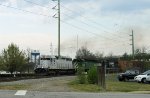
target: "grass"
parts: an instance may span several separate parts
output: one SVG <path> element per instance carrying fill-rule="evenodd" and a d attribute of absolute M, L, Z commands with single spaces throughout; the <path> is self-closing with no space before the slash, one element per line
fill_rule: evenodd
<path fill-rule="evenodd" d="M 74 89 L 74 91 L 87 92 L 97 92 L 101 91 L 100 87 L 98 85 L 92 84 L 87 84 L 89 83 L 83 84 L 79 84 L 77 79 L 74 80 L 69 83 L 69 86 Z"/>
<path fill-rule="evenodd" d="M 132 82 L 121 82 L 115 81 L 117 82 L 108 81 L 107 84 L 107 89 L 106 90 L 108 91 L 119 92 L 117 91 L 122 92 L 126 92 L 141 91 L 150 91 L 150 84 L 144 84 Z"/>
<path fill-rule="evenodd" d="M 138 83 L 131 81 L 133 82 L 119 82 L 116 77 L 117 77 L 116 74 L 110 74 L 112 75 L 108 75 L 106 81 L 106 91 L 111 92 L 128 92 L 143 91 L 149 91 L 150 93 L 150 84 L 146 84 Z M 89 83 L 83 84 L 79 84 L 77 80 L 77 79 L 69 83 L 70 88 L 71 87 L 76 91 L 91 92 L 100 92 L 104 90 L 95 84 L 87 84 Z"/>
<path fill-rule="evenodd" d="M 21 84 L 23 85 L 17 84 L 15 85 L 0 85 L 0 89 L 3 90 L 20 90 L 28 88 L 28 85 L 25 85 Z"/>
<path fill-rule="evenodd" d="M 107 76 L 106 85 L 107 85 L 106 89 L 107 91 L 118 92 L 126 92 L 141 91 L 150 91 L 150 84 L 137 83 L 137 82 L 132 81 L 126 82 L 122 82 L 118 81 L 116 77 L 118 76 L 116 74 L 112 74 Z"/>

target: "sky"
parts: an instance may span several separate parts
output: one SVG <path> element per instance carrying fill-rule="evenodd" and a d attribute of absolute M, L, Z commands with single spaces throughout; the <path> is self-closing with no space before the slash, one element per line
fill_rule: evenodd
<path fill-rule="evenodd" d="M 132 53 L 131 42 L 131 36 L 132 30 L 134 31 L 135 45 L 135 49 L 139 48 L 146 47 L 148 52 L 150 49 L 149 39 L 150 35 L 149 30 L 150 32 L 150 0 L 61 0 L 61 10 L 60 8 L 61 16 L 61 55 L 73 57 L 75 56 L 77 50 L 82 47 L 87 47 L 91 52 L 95 53 L 99 52 L 105 55 L 113 54 L 114 55 L 121 55 L 126 52 L 129 54 Z M 58 19 L 53 17 L 55 15 L 57 18 L 57 1 L 47 0 L 0 0 L 0 51 L 7 47 L 10 43 L 14 43 L 18 45 L 22 50 L 26 50 L 29 48 L 32 50 L 39 50 L 41 54 L 52 54 L 57 55 L 58 25 Z M 51 8 L 55 7 L 55 9 Z"/>

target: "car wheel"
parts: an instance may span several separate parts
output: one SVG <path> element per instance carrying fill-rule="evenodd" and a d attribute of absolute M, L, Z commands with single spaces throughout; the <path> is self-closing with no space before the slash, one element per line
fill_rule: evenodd
<path fill-rule="evenodd" d="M 144 77 L 141 82 L 144 83 L 146 83 L 146 79 Z"/>
<path fill-rule="evenodd" d="M 125 83 L 126 81 L 130 81 L 129 80 L 128 78 L 124 78 Z"/>
<path fill-rule="evenodd" d="M 122 79 L 119 79 L 119 81 L 122 81 Z"/>

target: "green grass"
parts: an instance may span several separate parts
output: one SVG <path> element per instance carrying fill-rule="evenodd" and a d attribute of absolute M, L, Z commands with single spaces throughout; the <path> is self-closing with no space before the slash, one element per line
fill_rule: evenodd
<path fill-rule="evenodd" d="M 107 88 L 106 86 L 107 90 L 106 88 L 107 91 L 119 92 L 117 91 L 122 92 L 126 92 L 141 91 L 150 91 L 150 84 L 140 84 L 142 83 L 138 84 L 140 83 L 130 82 L 121 82 L 115 81 L 117 82 L 108 81 L 107 84 Z"/>
<path fill-rule="evenodd" d="M 87 84 L 79 84 L 77 79 L 72 81 L 69 83 L 69 86 L 74 89 L 74 91 L 87 92 L 97 92 L 101 91 L 100 87 L 97 85 L 91 84 L 85 83 Z"/>
<path fill-rule="evenodd" d="M 110 74 L 112 75 L 108 75 L 106 81 L 106 91 L 111 92 L 127 92 L 142 91 L 150 91 L 150 84 L 145 84 L 134 82 L 119 82 L 116 77 L 118 77 L 114 74 Z M 70 84 L 68 85 L 76 91 L 91 92 L 100 92 L 104 90 L 102 88 L 95 84 L 87 84 L 89 83 L 83 84 L 79 84 L 77 79 L 69 83 Z"/>
<path fill-rule="evenodd" d="M 21 85 L 18 84 L 14 85 L 0 85 L 0 89 L 3 90 L 20 90 L 28 88 L 28 85 Z"/>
<path fill-rule="evenodd" d="M 129 81 L 131 82 L 121 82 L 116 79 L 117 75 L 113 74 L 107 76 L 106 85 L 107 86 L 106 89 L 107 91 L 118 92 L 126 92 L 141 91 L 150 91 L 150 84 L 144 84 L 131 81 L 133 82 Z"/>

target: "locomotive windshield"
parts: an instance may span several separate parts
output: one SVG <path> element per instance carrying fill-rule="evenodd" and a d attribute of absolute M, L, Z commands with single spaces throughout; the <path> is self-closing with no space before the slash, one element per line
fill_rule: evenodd
<path fill-rule="evenodd" d="M 41 60 L 50 60 L 50 58 L 41 58 Z"/>

